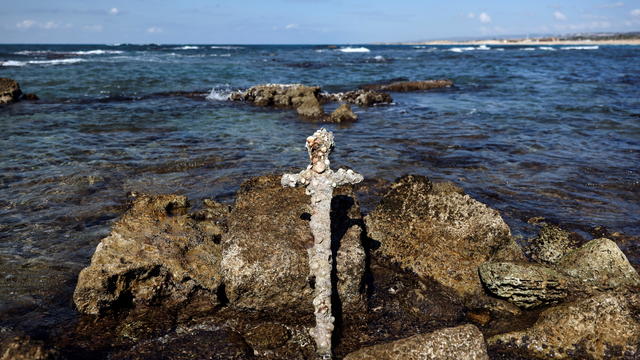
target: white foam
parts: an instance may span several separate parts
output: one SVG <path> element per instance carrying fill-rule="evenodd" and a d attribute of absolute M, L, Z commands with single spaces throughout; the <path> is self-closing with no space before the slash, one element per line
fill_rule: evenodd
<path fill-rule="evenodd" d="M 114 54 L 122 54 L 123 52 L 124 51 L 116 50 L 91 50 L 89 51 L 80 51 L 70 52 L 70 54 L 83 55 L 95 55 Z"/>
<path fill-rule="evenodd" d="M 480 46 L 475 49 L 477 50 L 491 50 L 491 48 L 484 44 L 480 45 Z"/>
<path fill-rule="evenodd" d="M 189 46 L 187 45 L 185 46 L 172 48 L 175 50 L 196 50 L 200 48 L 197 46 Z"/>
<path fill-rule="evenodd" d="M 34 60 L 26 62 L 29 64 L 44 65 L 53 65 L 68 64 L 72 64 L 86 61 L 84 59 L 76 58 L 71 58 L 70 59 L 66 59 L 44 60 Z"/>
<path fill-rule="evenodd" d="M 538 47 L 538 49 L 546 51 L 555 51 L 557 50 L 553 47 L 543 46 L 542 47 Z"/>
<path fill-rule="evenodd" d="M 526 48 L 522 48 L 521 50 L 526 51 L 533 51 L 537 50 L 535 48 L 527 47 Z"/>
<path fill-rule="evenodd" d="M 210 92 L 206 97 L 207 100 L 216 101 L 224 101 L 228 100 L 232 92 L 228 87 L 222 88 L 224 89 L 218 88 L 213 88 Z"/>
<path fill-rule="evenodd" d="M 560 48 L 563 50 L 595 50 L 599 49 L 599 46 L 595 45 L 593 46 L 568 46 Z"/>
<path fill-rule="evenodd" d="M 115 54 L 122 54 L 124 51 L 116 50 L 99 50 L 77 51 L 65 52 L 46 50 L 39 50 L 35 51 L 23 50 L 25 51 L 20 51 L 13 53 L 20 55 L 35 55 L 54 54 L 58 54 L 63 55 L 67 54 L 80 55 L 94 55 Z"/>
<path fill-rule="evenodd" d="M 210 46 L 211 49 L 221 49 L 230 50 L 237 49 L 241 49 L 244 47 L 236 46 Z"/>
<path fill-rule="evenodd" d="M 0 65 L 3 66 L 14 66 L 19 67 L 27 65 L 27 63 L 26 62 L 10 60 L 8 61 L 0 62 Z"/>
<path fill-rule="evenodd" d="M 371 51 L 368 48 L 364 47 L 347 47 L 338 49 L 340 51 L 346 53 L 366 53 Z"/>
<path fill-rule="evenodd" d="M 373 58 L 377 61 L 383 62 L 387 60 L 382 56 L 380 55 L 378 55 Z"/>
<path fill-rule="evenodd" d="M 460 48 L 450 48 L 449 51 L 460 53 L 466 51 L 472 51 L 477 49 L 474 47 L 462 47 Z"/>

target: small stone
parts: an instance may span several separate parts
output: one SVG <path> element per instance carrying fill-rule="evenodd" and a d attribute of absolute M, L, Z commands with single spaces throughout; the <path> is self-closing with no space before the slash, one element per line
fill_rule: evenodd
<path fill-rule="evenodd" d="M 335 110 L 329 117 L 329 121 L 337 123 L 346 122 L 350 122 L 357 121 L 358 117 L 351 109 L 348 104 L 343 104 Z"/>

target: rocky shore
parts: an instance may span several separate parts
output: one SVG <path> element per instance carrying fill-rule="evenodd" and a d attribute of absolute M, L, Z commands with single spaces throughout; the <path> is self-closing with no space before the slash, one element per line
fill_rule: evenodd
<path fill-rule="evenodd" d="M 403 176 L 389 186 L 373 211 L 363 217 L 358 198 L 367 187 L 337 187 L 331 207 L 335 287 L 333 303 L 336 320 L 333 349 L 336 359 L 534 359 L 541 358 L 630 359 L 637 355 L 640 338 L 640 277 L 613 240 L 602 237 L 587 241 L 548 223 L 524 248 L 517 244 L 499 213 L 479 202 L 451 183 L 434 183 L 422 176 Z M 313 242 L 309 228 L 309 199 L 302 188 L 282 188 L 279 175 L 250 178 L 239 188 L 233 207 L 206 199 L 198 207 L 181 195 L 131 194 L 129 208 L 113 226 L 110 234 L 99 243 L 88 267 L 80 272 L 73 301 L 81 317 L 42 339 L 16 333 L 4 338 L 0 359 L 150 359 L 154 358 L 179 359 L 309 359 L 315 356 L 314 343 L 307 330 L 313 325 L 313 279 L 309 279 L 307 252 Z"/>
<path fill-rule="evenodd" d="M 16 102 L 23 100 L 38 100 L 38 97 L 34 94 L 27 94 L 23 93 L 18 82 L 12 79 L 6 78 L 0 78 L 0 105 Z"/>

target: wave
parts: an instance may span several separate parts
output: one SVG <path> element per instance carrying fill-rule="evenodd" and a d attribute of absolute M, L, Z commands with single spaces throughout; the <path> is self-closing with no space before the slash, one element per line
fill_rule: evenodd
<path fill-rule="evenodd" d="M 462 47 L 460 48 L 452 48 L 448 49 L 449 51 L 461 53 L 461 52 L 477 50 L 476 49 L 475 47 Z"/>
<path fill-rule="evenodd" d="M 551 51 L 556 51 L 556 49 L 552 47 L 546 46 L 542 46 L 537 48 L 540 50 Z"/>
<path fill-rule="evenodd" d="M 521 50 L 526 51 L 534 51 L 537 49 L 530 47 L 524 47 L 526 48 L 521 48 Z"/>
<path fill-rule="evenodd" d="M 0 66 L 17 66 L 21 67 L 29 64 L 38 65 L 55 65 L 68 64 L 72 64 L 85 61 L 84 59 L 76 58 L 72 58 L 70 59 L 66 59 L 44 60 L 18 61 L 8 60 L 10 61 L 0 62 Z"/>
<path fill-rule="evenodd" d="M 228 86 L 228 85 L 223 88 L 212 88 L 210 92 L 206 97 L 207 100 L 216 101 L 224 101 L 228 100 L 232 92 Z"/>
<path fill-rule="evenodd" d="M 184 46 L 171 48 L 174 50 L 196 50 L 200 48 L 197 46 L 192 46 L 186 45 Z"/>
<path fill-rule="evenodd" d="M 210 46 L 211 49 L 223 49 L 228 50 L 239 49 L 243 49 L 243 47 L 239 46 Z"/>
<path fill-rule="evenodd" d="M 599 46 L 595 45 L 591 46 L 569 46 L 561 47 L 562 50 L 595 50 L 599 49 Z"/>
<path fill-rule="evenodd" d="M 371 51 L 368 48 L 364 47 L 347 47 L 338 49 L 340 51 L 346 53 L 366 53 Z"/>
<path fill-rule="evenodd" d="M 125 51 L 115 50 L 98 50 L 78 51 L 62 52 L 58 51 L 46 50 L 39 50 L 35 51 L 23 50 L 25 51 L 20 51 L 13 53 L 19 55 L 44 55 L 48 54 L 65 55 L 93 55 L 116 54 L 121 54 Z"/>

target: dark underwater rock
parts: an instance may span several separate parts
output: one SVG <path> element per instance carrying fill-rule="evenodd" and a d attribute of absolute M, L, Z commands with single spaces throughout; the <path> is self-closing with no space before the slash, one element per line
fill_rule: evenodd
<path fill-rule="evenodd" d="M 386 84 L 369 84 L 361 86 L 362 89 L 369 90 L 389 91 L 396 92 L 402 92 L 419 91 L 446 88 L 453 86 L 453 81 L 446 79 L 439 80 L 408 81 L 399 81 Z"/>
<path fill-rule="evenodd" d="M 0 78 L 0 105 L 18 101 L 22 94 L 20 87 L 17 81 L 7 78 Z"/>
<path fill-rule="evenodd" d="M 489 360 L 483 335 L 477 327 L 469 324 L 452 328 L 441 329 L 427 334 L 419 334 L 403 339 L 364 348 L 349 354 L 343 359 L 348 360 L 393 360 L 397 359 L 412 360 L 425 360 L 429 359 L 438 360 L 485 360 Z"/>
<path fill-rule="evenodd" d="M 130 307 L 141 305 L 160 305 L 169 306 L 196 303 L 205 308 L 213 308 L 218 304 L 217 291 L 221 283 L 220 264 L 221 247 L 218 243 L 223 230 L 214 220 L 196 220 L 187 213 L 188 203 L 186 197 L 177 195 L 160 195 L 154 196 L 141 194 L 136 196 L 129 210 L 115 223 L 109 236 L 101 240 L 91 260 L 91 264 L 80 273 L 73 298 L 78 311 L 88 314 L 99 314 L 111 308 Z"/>
<path fill-rule="evenodd" d="M 478 273 L 478 266 L 489 261 L 522 261 L 524 257 L 521 250 L 511 237 L 510 230 L 497 211 L 453 189 L 442 188 L 437 191 L 432 191 L 432 183 L 424 176 L 408 175 L 398 179 L 384 196 L 379 205 L 366 218 L 368 236 L 381 244 L 376 252 L 424 278 L 432 278 L 439 283 L 456 291 L 460 296 L 467 297 L 481 296 L 484 292 Z"/>
<path fill-rule="evenodd" d="M 231 305 L 242 308 L 278 312 L 312 313 L 312 279 L 309 279 L 308 250 L 313 245 L 313 239 L 309 226 L 310 201 L 303 188 L 283 188 L 280 182 L 280 175 L 256 177 L 245 182 L 238 191 L 234 208 L 229 217 L 229 231 L 223 237 L 223 251 L 222 268 L 226 292 Z M 362 221 L 359 206 L 350 187 L 340 187 L 335 190 L 332 205 L 332 246 L 336 255 L 337 290 L 342 309 L 346 312 L 352 312 L 363 307 L 363 295 L 361 291 L 364 269 L 365 254 L 360 241 Z"/>

